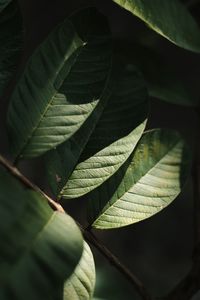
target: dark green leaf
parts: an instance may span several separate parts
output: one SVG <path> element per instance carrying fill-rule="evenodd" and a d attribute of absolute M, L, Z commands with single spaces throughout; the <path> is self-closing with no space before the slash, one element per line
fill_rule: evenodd
<path fill-rule="evenodd" d="M 55 28 L 41 45 L 36 50 L 29 60 L 12 96 L 8 117 L 8 122 L 12 145 L 11 144 L 15 157 L 32 157 L 40 155 L 60 144 L 72 136 L 81 126 L 89 116 L 98 103 L 104 88 L 106 84 L 111 61 L 110 37 L 107 23 L 102 15 L 98 13 L 93 9 L 86 9 L 73 16 L 70 20 L 66 20 Z"/>
<path fill-rule="evenodd" d="M 93 227 L 103 229 L 115 228 L 129 225 L 147 218 L 157 213 L 171 203 L 177 196 L 180 192 L 184 182 L 188 174 L 191 161 L 190 154 L 183 140 L 178 133 L 168 130 L 154 130 L 144 134 L 132 156 L 120 169 L 119 171 L 99 188 L 89 194 L 90 204 L 90 208 L 89 212 Z"/>
<path fill-rule="evenodd" d="M 57 149 L 51 161 L 49 160 L 50 170 L 48 170 L 50 181 L 53 185 L 55 191 L 56 181 L 57 177 L 60 181 L 58 187 L 61 189 L 60 194 L 63 198 L 75 198 L 87 193 L 101 184 L 116 172 L 129 156 L 140 138 L 145 127 L 148 111 L 147 93 L 143 79 L 136 69 L 125 69 L 115 82 L 111 96 L 108 101 L 103 113 L 98 122 L 96 127 L 89 140 L 79 160 L 78 164 L 73 172 L 71 167 L 72 162 L 77 163 L 77 157 L 80 153 L 79 149 L 84 143 L 85 131 L 90 132 L 92 127 L 90 122 L 83 132 L 81 130 L 79 136 L 82 134 L 82 140 L 78 137 L 70 149 L 67 144 Z M 72 174 L 69 179 L 70 170 Z"/>
<path fill-rule="evenodd" d="M 115 51 L 124 62 L 128 64 L 133 64 L 137 66 L 142 72 L 146 81 L 149 93 L 150 96 L 167 102 L 179 105 L 190 106 L 194 107 L 199 105 L 199 101 L 198 97 L 194 95 L 180 78 L 174 66 L 167 63 L 165 57 L 156 52 L 151 49 L 138 44 L 128 43 L 123 42 L 125 41 L 116 41 L 115 46 Z"/>
<path fill-rule="evenodd" d="M 1 97 L 5 88 L 12 76 L 17 67 L 21 52 L 22 42 L 23 37 L 22 26 L 22 21 L 18 6 L 17 6 L 16 2 L 13 2 L 4 9 L 0 14 L 0 95 Z"/>
<path fill-rule="evenodd" d="M 63 213 L 55 212 L 50 208 L 46 200 L 38 194 L 32 191 L 25 189 L 18 184 L 7 172 L 0 168 L 0 237 L 1 241 L 0 256 L 0 299 L 5 300 L 16 299 L 25 300 L 29 299 L 34 300 L 54 299 L 58 293 L 63 294 L 63 285 L 65 280 L 72 274 L 81 256 L 83 247 L 83 242 L 81 234 L 77 226 L 71 217 Z"/>
<path fill-rule="evenodd" d="M 12 0 L 0 0 L 0 14 L 5 8 Z"/>
<path fill-rule="evenodd" d="M 185 6 L 178 0 L 116 0 L 112 0 L 115 2 L 145 22 L 146 22 L 149 27 L 154 30 L 159 34 L 166 38 L 177 45 L 183 48 L 196 52 L 200 52 L 200 32 L 199 28 L 197 24 Z"/>

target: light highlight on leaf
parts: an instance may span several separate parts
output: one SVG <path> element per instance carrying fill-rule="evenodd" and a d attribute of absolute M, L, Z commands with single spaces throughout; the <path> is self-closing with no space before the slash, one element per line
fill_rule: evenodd
<path fill-rule="evenodd" d="M 92 299 L 93 294 L 95 285 L 95 266 L 94 262 L 93 255 L 89 246 L 85 241 L 84 244 L 84 248 L 82 256 L 80 261 L 71 277 L 68 279 L 64 286 L 64 300 L 88 300 Z"/>
<path fill-rule="evenodd" d="M 179 194 L 188 174 L 190 165 L 190 155 L 184 142 L 178 133 L 168 130 L 154 130 L 144 134 L 133 154 L 125 164 L 121 167 L 119 171 L 99 188 L 89 194 L 90 203 L 89 212 L 92 226 L 96 228 L 103 229 L 115 228 L 129 225 L 147 218 L 155 214 L 171 203 Z"/>

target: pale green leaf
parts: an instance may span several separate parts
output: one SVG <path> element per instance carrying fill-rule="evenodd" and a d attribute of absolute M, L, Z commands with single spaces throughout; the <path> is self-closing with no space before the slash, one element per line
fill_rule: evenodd
<path fill-rule="evenodd" d="M 4 90 L 12 76 L 17 67 L 20 56 L 22 44 L 23 35 L 22 30 L 22 21 L 19 9 L 17 3 L 13 2 L 4 9 L 0 14 L 0 96 L 2 96 Z"/>
<path fill-rule="evenodd" d="M 47 162 L 47 167 L 49 180 L 54 191 L 64 198 L 75 198 L 87 193 L 102 183 L 115 173 L 118 169 L 125 161 L 132 152 L 142 133 L 145 127 L 148 110 L 148 104 L 147 93 L 143 79 L 140 74 L 136 69 L 128 69 L 122 68 L 121 73 L 118 78 L 113 79 L 114 83 L 111 90 L 111 95 L 100 118 L 98 114 L 102 112 L 102 107 L 93 111 L 94 114 L 86 125 L 78 134 L 74 136 L 70 143 L 65 143 L 56 149 L 53 154 L 49 154 L 49 158 Z M 80 159 L 74 171 L 72 170 Z M 93 126 L 97 123 L 95 130 Z M 85 145 L 89 137 L 89 142 Z M 82 154 L 80 158 L 79 157 L 82 151 Z"/>
<path fill-rule="evenodd" d="M 104 88 L 106 84 L 111 61 L 110 37 L 106 19 L 94 9 L 85 9 L 59 25 L 52 31 L 46 39 L 35 51 L 27 63 L 24 71 L 13 93 L 8 114 L 8 122 L 13 152 L 16 157 L 32 157 L 40 155 L 60 144 L 72 136 L 81 126 L 89 116 L 98 103 Z"/>
<path fill-rule="evenodd" d="M 129 225 L 147 218 L 159 212 L 173 201 L 180 192 L 183 185 L 188 174 L 190 165 L 190 154 L 183 140 L 178 133 L 170 130 L 160 130 L 158 129 L 145 133 L 138 144 L 133 154 L 125 164 L 121 167 L 119 171 L 99 188 L 89 194 L 90 202 L 90 208 L 89 212 L 92 226 L 96 228 L 103 229 L 115 228 Z"/>
<path fill-rule="evenodd" d="M 109 98 L 111 91 L 110 84 L 100 99 L 98 104 L 85 122 L 82 126 L 71 138 L 60 145 L 56 148 L 46 153 L 45 158 L 46 170 L 48 181 L 53 192 L 57 197 L 64 186 L 65 186 L 67 181 L 75 167 L 76 166 L 81 154 L 83 151 L 103 111 L 108 98 Z"/>
<path fill-rule="evenodd" d="M 150 96 L 167 102 L 179 105 L 195 107 L 199 105 L 199 99 L 180 78 L 175 67 L 167 62 L 165 57 L 153 50 L 149 48 L 143 46 L 139 44 L 131 43 L 124 43 L 124 41 L 116 41 L 115 45 L 115 51 L 124 62 L 128 64 L 133 64 L 139 68 L 143 74 L 147 84 L 148 90 Z"/>
<path fill-rule="evenodd" d="M 0 254 L 0 300 L 7 300 L 13 299 L 28 300 L 26 299 L 35 300 L 54 299 L 57 294 L 62 296 L 63 292 L 63 285 L 65 280 L 70 277 L 79 261 L 82 254 L 83 246 L 83 240 L 79 229 L 71 217 L 63 213 L 55 212 L 49 207 L 46 199 L 34 192 L 24 188 L 3 169 L 0 167 L 0 237 L 1 241 Z"/>
<path fill-rule="evenodd" d="M 79 197 L 91 191 L 100 185 L 115 173 L 126 160 L 132 152 L 141 136 L 145 127 L 148 111 L 147 91 L 142 77 L 135 68 L 133 68 L 124 70 L 116 82 L 115 88 L 101 117 L 82 155 L 78 164 L 64 187 L 60 193 L 61 196 L 66 199 Z"/>
<path fill-rule="evenodd" d="M 200 31 L 198 26 L 196 22 L 193 18 L 190 13 L 184 5 L 178 0 L 112 0 L 116 3 L 144 21 L 152 29 L 175 44 L 183 48 L 196 52 L 200 52 Z"/>
<path fill-rule="evenodd" d="M 84 243 L 84 248 L 82 256 L 80 261 L 71 277 L 68 279 L 64 286 L 64 300 L 88 300 L 92 299 L 93 294 L 95 285 L 95 277 L 96 279 L 95 270 L 95 266 L 94 262 L 93 255 L 89 246 L 85 241 Z"/>

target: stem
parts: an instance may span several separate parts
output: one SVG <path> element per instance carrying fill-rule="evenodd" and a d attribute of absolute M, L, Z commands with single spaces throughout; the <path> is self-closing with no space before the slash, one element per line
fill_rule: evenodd
<path fill-rule="evenodd" d="M 135 288 L 138 293 L 142 298 L 142 299 L 149 300 L 151 299 L 141 281 L 132 273 L 130 271 L 127 267 L 123 265 L 115 255 L 104 245 L 100 242 L 92 232 L 87 230 L 83 230 L 83 234 L 85 239 L 97 249 L 110 263 L 112 265 L 122 273 L 129 281 Z"/>
<path fill-rule="evenodd" d="M 0 164 L 2 165 L 15 177 L 24 185 L 29 188 L 39 193 L 45 198 L 47 199 L 47 200 L 54 209 L 58 211 L 63 213 L 65 212 L 62 206 L 58 203 L 52 199 L 42 191 L 39 187 L 35 185 L 27 178 L 15 167 L 14 167 L 4 158 L 0 155 Z"/>
<path fill-rule="evenodd" d="M 151 298 L 148 294 L 145 288 L 139 279 L 127 268 L 121 263 L 117 257 L 110 252 L 95 236 L 92 232 L 88 230 L 83 228 L 79 223 L 77 223 L 79 227 L 83 234 L 84 238 L 100 252 L 112 265 L 122 273 L 124 277 L 128 279 L 135 288 L 139 295 L 145 300 L 150 300 Z M 36 185 L 34 184 L 20 172 L 17 168 L 13 166 L 4 158 L 0 155 L 0 164 L 2 165 L 16 178 L 25 186 L 41 194 L 49 203 L 55 210 L 61 212 L 61 213 L 65 213 L 65 212 L 62 206 L 47 195 Z"/>

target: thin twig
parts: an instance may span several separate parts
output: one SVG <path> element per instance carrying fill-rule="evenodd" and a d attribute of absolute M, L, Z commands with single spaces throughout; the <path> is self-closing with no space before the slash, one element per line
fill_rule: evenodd
<path fill-rule="evenodd" d="M 132 273 L 130 271 L 127 267 L 125 267 L 113 253 L 111 253 L 109 249 L 102 244 L 91 231 L 84 230 L 83 233 L 85 239 L 97 249 L 98 249 L 101 254 L 109 261 L 111 265 L 115 266 L 115 268 L 119 270 L 124 276 L 124 277 L 128 279 L 130 283 L 134 286 L 139 295 L 141 295 L 142 299 L 148 300 L 152 299 L 146 290 L 146 289 L 140 280 Z"/>
<path fill-rule="evenodd" d="M 51 206 L 55 208 L 55 210 L 56 210 L 63 213 L 65 212 L 62 206 L 47 195 L 36 185 L 34 184 L 26 177 L 15 167 L 14 167 L 9 163 L 10 162 L 0 155 L 0 164 L 2 165 L 15 177 L 27 187 L 39 193 L 45 198 L 47 199 Z"/>
<path fill-rule="evenodd" d="M 150 300 L 151 298 L 148 294 L 145 288 L 139 279 L 126 267 L 121 263 L 117 257 L 110 252 L 95 236 L 91 231 L 85 229 L 78 223 L 77 223 L 79 227 L 83 234 L 84 238 L 100 252 L 111 264 L 123 274 L 123 276 L 127 278 L 131 283 L 140 296 L 145 300 Z M 58 203 L 52 199 L 41 190 L 38 186 L 34 184 L 21 173 L 17 168 L 13 166 L 4 158 L 0 155 L 0 164 L 2 165 L 15 177 L 24 185 L 29 188 L 41 194 L 50 204 L 54 209 L 60 212 L 65 213 L 65 212 L 62 206 Z"/>

